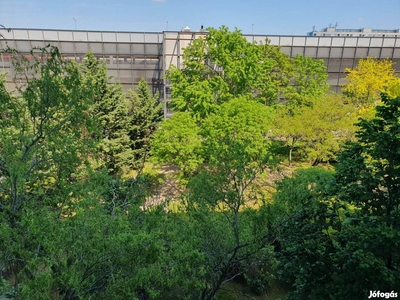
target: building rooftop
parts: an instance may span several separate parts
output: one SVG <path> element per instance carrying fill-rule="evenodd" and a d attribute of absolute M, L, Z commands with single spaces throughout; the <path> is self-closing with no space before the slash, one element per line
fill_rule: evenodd
<path fill-rule="evenodd" d="M 313 30 L 306 35 L 311 36 L 354 36 L 377 37 L 385 37 L 383 36 L 391 37 L 400 36 L 400 29 L 373 29 L 369 28 L 353 29 L 339 29 L 335 26 L 336 27 L 331 27 L 324 28 L 318 32 L 314 27 Z"/>

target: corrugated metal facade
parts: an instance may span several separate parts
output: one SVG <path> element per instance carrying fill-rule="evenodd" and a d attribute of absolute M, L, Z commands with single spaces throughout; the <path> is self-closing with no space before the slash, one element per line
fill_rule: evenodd
<path fill-rule="evenodd" d="M 130 32 L 46 30 L 28 29 L 14 29 L 9 32 L 0 30 L 4 38 L 0 40 L 0 49 L 8 46 L 26 54 L 34 47 L 43 47 L 49 44 L 58 47 L 65 58 L 81 62 L 86 53 L 89 49 L 100 59 L 107 63 L 108 72 L 127 89 L 133 88 L 143 76 L 152 88 L 153 92 L 160 92 L 161 99 L 165 101 L 165 115 L 169 115 L 168 104 L 170 92 L 169 85 L 163 77 L 171 64 L 181 67 L 183 50 L 194 39 L 206 33 L 202 32 L 162 32 L 158 33 Z M 306 36 L 244 35 L 249 42 L 260 42 L 268 38 L 272 44 L 281 47 L 281 51 L 293 57 L 299 54 L 323 60 L 326 64 L 329 76 L 329 83 L 333 91 L 340 91 L 340 87 L 344 82 L 344 69 L 356 67 L 359 59 L 371 56 L 382 59 L 389 58 L 394 62 L 396 70 L 400 73 L 400 38 L 398 37 Z M 14 71 L 11 65 L 10 56 L 4 53 L 0 57 L 0 72 L 8 72 L 7 80 L 10 88 L 15 87 Z"/>

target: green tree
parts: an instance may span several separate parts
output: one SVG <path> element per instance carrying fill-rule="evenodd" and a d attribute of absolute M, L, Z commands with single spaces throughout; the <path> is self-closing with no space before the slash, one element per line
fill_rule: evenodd
<path fill-rule="evenodd" d="M 226 26 L 219 29 L 209 28 L 209 32 L 205 37 L 194 40 L 184 51 L 183 58 L 184 66 L 181 70 L 173 66 L 169 70 L 167 76 L 171 81 L 172 87 L 172 108 L 177 111 L 187 111 L 191 113 L 199 120 L 217 111 L 219 105 L 239 96 L 253 99 L 267 105 L 273 104 L 283 99 L 287 102 L 300 104 L 308 101 L 307 97 L 318 97 L 327 91 L 329 87 L 327 83 L 327 73 L 323 61 L 299 56 L 293 59 L 281 52 L 279 47 L 272 46 L 268 40 L 264 43 L 250 43 L 242 35 L 240 31 L 236 29 L 231 33 Z"/>
<path fill-rule="evenodd" d="M 106 63 L 99 61 L 89 50 L 84 61 L 83 71 L 87 79 L 92 81 L 95 94 L 93 104 L 90 112 L 100 120 L 102 130 L 100 138 L 102 142 L 99 144 L 100 150 L 101 166 L 105 167 L 109 170 L 110 174 L 115 174 L 125 172 L 131 169 L 141 172 L 147 159 L 149 150 L 150 140 L 158 122 L 161 116 L 161 108 L 158 104 L 158 95 L 151 96 L 147 83 L 144 78 L 141 79 L 135 91 L 129 91 L 127 96 L 120 83 L 109 83 L 110 79 L 107 75 Z"/>
<path fill-rule="evenodd" d="M 369 295 L 369 290 L 383 290 L 388 291 L 397 290 L 400 286 L 400 273 L 397 268 L 400 258 L 397 250 L 400 244 L 399 229 L 399 173 L 399 116 L 400 98 L 391 98 L 383 94 L 381 100 L 383 104 L 376 107 L 375 117 L 369 120 L 363 119 L 358 123 L 357 142 L 347 144 L 344 151 L 338 157 L 339 163 L 335 180 L 334 191 L 338 198 L 351 204 L 355 209 L 346 211 L 346 216 L 339 231 L 335 245 L 335 253 L 331 256 L 338 268 L 335 283 L 337 298 L 341 298 L 345 295 L 355 299 L 363 299 Z"/>
<path fill-rule="evenodd" d="M 399 288 L 400 274 L 397 268 L 400 257 L 397 250 L 400 242 L 399 231 L 399 176 L 398 172 L 399 158 L 399 116 L 400 98 L 392 99 L 383 94 L 382 99 L 383 105 L 377 106 L 376 116 L 371 120 L 362 119 L 358 124 L 357 142 L 348 143 L 338 158 L 337 174 L 327 181 L 306 181 L 300 184 L 294 177 L 293 184 L 285 186 L 285 180 L 278 187 L 276 203 L 282 211 L 291 211 L 295 206 L 291 203 L 299 197 L 305 201 L 299 208 L 301 214 L 296 213 L 289 218 L 280 238 L 282 250 L 278 255 L 282 275 L 294 283 L 293 299 L 325 298 L 342 299 L 346 298 L 357 299 L 364 299 L 369 296 L 369 290 L 394 291 Z"/>
<path fill-rule="evenodd" d="M 335 158 L 340 149 L 341 144 L 347 141 L 354 139 L 355 108 L 350 105 L 345 105 L 341 97 L 333 95 L 324 95 L 315 99 L 308 98 L 309 105 L 295 106 L 290 105 L 286 106 L 278 106 L 278 112 L 273 130 L 273 134 L 276 140 L 282 142 L 288 150 L 288 156 L 289 164 L 291 164 L 293 150 L 296 150 L 315 165 L 322 161 L 328 161 Z"/>
<path fill-rule="evenodd" d="M 158 95 L 151 96 L 149 88 L 146 81 L 143 77 L 136 88 L 136 92 L 128 91 L 128 98 L 130 101 L 130 108 L 128 114 L 130 120 L 129 135 L 131 143 L 131 148 L 133 151 L 134 159 L 133 167 L 140 172 L 143 169 L 145 161 L 147 161 L 150 149 L 150 142 L 162 116 L 161 106 L 159 103 L 159 99 Z"/>
<path fill-rule="evenodd" d="M 38 63 L 38 71 L 40 76 L 31 80 L 20 98 L 12 95 L 5 89 L 4 77 L 2 81 L 1 95 L 2 99 L 1 104 L 1 159 L 3 186 L 9 196 L 7 201 L 12 213 L 20 211 L 25 203 L 24 199 L 35 183 L 53 177 L 59 182 L 67 180 L 81 162 L 86 150 L 82 133 L 90 123 L 86 114 L 92 94 L 88 83 L 81 75 L 77 66 L 63 61 L 57 49 L 53 48 L 48 50 L 44 49 L 42 54 L 51 57 L 44 63 Z"/>
<path fill-rule="evenodd" d="M 99 154 L 102 166 L 106 167 L 110 174 L 117 174 L 125 166 L 132 166 L 134 159 L 134 154 L 131 145 L 131 140 L 129 134 L 130 119 L 128 113 L 130 109 L 130 102 L 127 98 L 121 85 L 117 83 L 110 84 L 105 63 L 98 60 L 90 50 L 86 55 L 82 69 L 85 76 L 88 80 L 92 82 L 94 96 L 92 105 L 90 109 L 90 113 L 99 120 L 101 127 L 101 134 L 97 137 L 100 139 L 99 148 Z"/>
<path fill-rule="evenodd" d="M 291 60 L 290 84 L 284 93 L 285 101 L 286 103 L 294 106 L 303 105 L 312 105 L 312 100 L 320 97 L 327 93 L 329 89 L 329 84 L 327 83 L 328 75 L 324 61 L 298 55 Z"/>
<path fill-rule="evenodd" d="M 69 204 L 69 194 L 73 191 L 79 169 L 82 165 L 93 142 L 84 136 L 83 132 L 92 132 L 94 125 L 86 113 L 93 97 L 90 82 L 83 77 L 76 64 L 64 61 L 56 48 L 46 48 L 39 51 L 38 57 L 31 66 L 30 72 L 36 72 L 36 76 L 31 78 L 20 96 L 13 96 L 5 87 L 4 76 L 0 81 L 0 212 L 2 227 L 0 263 L 1 268 L 12 272 L 16 279 L 25 273 L 32 277 L 32 272 L 26 267 L 29 261 L 34 258 L 35 250 L 40 246 L 29 230 L 30 221 L 36 213 L 40 219 L 47 210 L 52 210 L 56 215 L 60 215 L 63 208 Z M 38 59 L 45 56 L 46 60 Z"/>
<path fill-rule="evenodd" d="M 291 177 L 287 177 L 277 184 L 277 191 L 273 198 L 273 203 L 271 209 L 271 226 L 276 233 L 276 256 L 279 262 L 278 267 L 278 273 L 280 278 L 292 284 L 294 291 L 288 295 L 288 299 L 344 299 L 333 297 L 340 287 L 333 284 L 335 276 L 338 272 L 335 262 L 331 256 L 335 251 L 334 243 L 337 238 L 337 231 L 340 227 L 341 221 L 340 214 L 342 203 L 330 200 L 326 188 L 334 179 L 333 171 L 328 171 L 321 168 L 311 168 L 296 170 Z"/>
<path fill-rule="evenodd" d="M 140 178 L 123 180 L 105 170 L 100 171 L 91 169 L 86 159 L 98 152 L 94 129 L 100 127 L 93 123 L 92 108 L 94 95 L 99 89 L 91 76 L 84 75 L 75 63 L 63 61 L 57 49 L 42 54 L 49 59 L 35 61 L 38 72 L 34 78 L 29 80 L 22 96 L 14 96 L 5 87 L 4 75 L 0 82 L 0 277 L 2 287 L 4 277 L 14 283 L 15 297 L 22 299 L 177 299 L 194 299 L 206 286 L 204 267 L 207 263 L 205 254 L 200 250 L 201 239 L 196 233 L 198 224 L 186 214 L 168 214 L 160 208 L 140 209 L 146 197 L 146 188 L 140 184 Z"/>
<path fill-rule="evenodd" d="M 202 140 L 202 152 L 205 164 L 204 168 L 200 169 L 199 173 L 191 178 L 188 184 L 189 192 L 188 200 L 189 205 L 188 210 L 198 210 L 199 206 L 204 208 L 203 214 L 205 215 L 215 212 L 224 216 L 218 223 L 218 228 L 225 228 L 224 239 L 220 238 L 220 232 L 208 232 L 208 248 L 205 253 L 215 253 L 215 255 L 208 254 L 211 265 L 206 268 L 210 273 L 207 286 L 203 291 L 201 299 L 212 299 L 223 283 L 249 271 L 251 265 L 255 269 L 264 263 L 268 265 L 273 263 L 260 253 L 271 251 L 265 244 L 265 237 L 255 241 L 250 233 L 246 232 L 250 226 L 244 225 L 249 221 L 242 212 L 246 205 L 246 201 L 260 195 L 251 193 L 251 189 L 258 175 L 263 172 L 272 162 L 270 147 L 271 143 L 267 136 L 274 115 L 272 109 L 252 100 L 237 98 L 221 105 L 217 113 L 208 117 L 204 122 L 201 132 Z"/>
<path fill-rule="evenodd" d="M 340 253 L 342 257 L 351 253 L 349 261 L 343 261 L 343 267 L 349 271 L 341 280 L 344 281 L 353 274 L 357 274 L 360 287 L 369 288 L 365 283 L 369 282 L 375 288 L 382 287 L 388 290 L 399 288 L 400 274 L 397 268 L 400 258 L 397 250 L 400 244 L 399 229 L 400 222 L 399 167 L 400 158 L 398 149 L 400 141 L 399 136 L 400 131 L 399 116 L 400 98 L 390 98 L 386 95 L 382 95 L 382 105 L 376 107 L 376 116 L 371 120 L 361 120 L 358 124 L 359 128 L 357 132 L 358 142 L 347 145 L 346 150 L 338 157 L 342 163 L 338 166 L 337 183 L 341 188 L 337 190 L 339 197 L 350 202 L 358 208 L 353 217 L 352 226 L 347 226 L 340 239 Z M 356 234 L 360 237 L 359 242 L 346 245 Z M 365 273 L 366 269 L 371 270 Z"/>
<path fill-rule="evenodd" d="M 374 119 L 370 120 L 366 120 L 362 119 L 357 125 L 359 129 L 356 134 L 358 141 L 347 145 L 346 149 L 340 157 L 343 162 L 338 169 L 338 178 L 342 186 L 343 197 L 363 208 L 363 212 L 383 217 L 388 217 L 398 210 L 398 172 L 399 158 L 398 147 L 400 142 L 398 134 L 400 129 L 399 120 L 399 114 L 400 98 L 393 99 L 383 94 L 382 99 L 383 105 L 376 107 L 376 114 Z"/>
<path fill-rule="evenodd" d="M 231 33 L 227 27 L 222 27 L 218 30 L 209 27 L 209 33 L 203 38 L 196 39 L 185 49 L 183 54 L 184 68 L 180 69 L 172 66 L 168 72 L 167 77 L 171 80 L 172 88 L 172 101 L 173 109 L 180 111 L 189 111 L 198 119 L 202 119 L 215 111 L 219 105 L 233 98 L 240 96 L 250 97 L 258 100 L 263 103 L 272 103 L 276 101 L 280 92 L 280 88 L 288 83 L 284 70 L 290 59 L 273 46 L 267 43 L 258 45 L 248 42 L 237 29 Z"/>
<path fill-rule="evenodd" d="M 174 114 L 171 118 L 162 121 L 160 125 L 160 129 L 155 132 L 151 147 L 151 153 L 154 160 L 160 163 L 169 163 L 179 168 L 179 178 L 182 179 L 186 178 L 196 170 L 204 160 L 201 154 L 201 137 L 199 132 L 199 128 L 194 119 L 189 113 L 179 112 Z"/>

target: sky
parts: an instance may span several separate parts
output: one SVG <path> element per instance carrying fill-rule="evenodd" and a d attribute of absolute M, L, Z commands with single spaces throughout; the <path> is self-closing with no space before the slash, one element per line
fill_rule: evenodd
<path fill-rule="evenodd" d="M 331 25 L 341 29 L 357 29 L 361 28 L 384 29 L 400 29 L 400 0 L 273 0 L 173 0 L 0 0 L 0 24 L 8 28 L 54 29 L 146 32 L 179 31 L 187 25 L 194 31 L 199 30 L 201 26 L 218 28 L 223 25 L 227 26 L 232 30 L 236 27 L 245 34 L 280 35 L 304 35 L 313 29 L 320 30 Z"/>

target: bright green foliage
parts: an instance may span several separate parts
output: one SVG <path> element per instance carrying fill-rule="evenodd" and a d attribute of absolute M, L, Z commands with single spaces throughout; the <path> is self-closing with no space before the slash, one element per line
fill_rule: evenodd
<path fill-rule="evenodd" d="M 205 211 L 221 212 L 224 216 L 218 228 L 224 228 L 225 235 L 223 239 L 210 232 L 207 239 L 217 239 L 209 242 L 213 250 L 207 250 L 217 253 L 209 258 L 213 264 L 208 267 L 215 271 L 213 275 L 209 280 L 208 286 L 204 291 L 202 299 L 211 299 L 219 289 L 222 283 L 245 272 L 252 264 L 256 269 L 264 263 L 272 264 L 271 260 L 265 261 L 261 258 L 263 249 L 264 240 L 255 241 L 246 231 L 246 222 L 240 212 L 244 209 L 245 202 L 250 196 L 250 189 L 257 175 L 264 171 L 267 165 L 271 163 L 270 142 L 266 137 L 272 122 L 273 114 L 272 109 L 252 100 L 236 99 L 221 105 L 218 114 L 210 116 L 204 121 L 201 132 L 202 138 L 202 153 L 207 166 L 191 179 L 188 184 L 189 192 L 189 211 L 204 206 Z"/>
<path fill-rule="evenodd" d="M 44 61 L 37 60 L 31 71 L 37 72 L 35 78 L 31 79 L 20 96 L 13 96 L 5 88 L 4 76 L 0 82 L 0 215 L 2 227 L 0 241 L 0 267 L 18 278 L 32 275 L 32 270 L 26 267 L 29 261 L 33 259 L 37 250 L 41 245 L 35 241 L 35 234 L 30 231 L 31 221 L 45 219 L 47 209 L 51 210 L 54 216 L 61 215 L 63 208 L 69 205 L 78 171 L 87 156 L 89 146 L 93 147 L 93 142 L 83 134 L 94 131 L 92 121 L 86 113 L 93 98 L 90 82 L 82 76 L 77 65 L 63 61 L 57 49 L 53 48 L 44 48 L 39 55 L 48 58 Z"/>
<path fill-rule="evenodd" d="M 306 134 L 306 130 L 303 117 L 301 110 L 305 108 L 306 109 L 311 109 L 308 107 L 297 107 L 293 109 L 287 106 L 281 105 L 277 107 L 277 113 L 273 130 L 273 137 L 288 149 L 288 156 L 289 166 L 291 165 L 294 150 L 303 146 L 304 148 L 304 141 Z"/>
<path fill-rule="evenodd" d="M 346 141 L 351 140 L 354 135 L 353 123 L 355 122 L 354 107 L 349 105 L 345 105 L 340 97 L 332 95 L 325 95 L 314 100 L 309 98 L 309 106 L 284 106 L 278 107 L 278 112 L 273 133 L 275 139 L 282 142 L 288 149 L 289 165 L 292 160 L 292 154 L 295 149 L 315 165 L 322 161 L 328 161 L 334 158 L 340 149 L 340 145 Z"/>
<path fill-rule="evenodd" d="M 31 80 L 20 98 L 14 97 L 4 87 L 5 83 L 2 79 L 0 93 L 1 100 L 0 133 L 0 159 L 2 182 L 3 206 L 7 206 L 11 212 L 16 212 L 21 210 L 37 183 L 41 185 L 50 180 L 57 181 L 62 184 L 71 179 L 71 175 L 81 163 L 86 154 L 85 139 L 81 139 L 82 133 L 89 128 L 90 124 L 86 114 L 92 96 L 89 83 L 81 75 L 77 66 L 63 62 L 56 48 L 42 53 L 51 57 L 45 63 L 38 65 L 40 77 Z M 43 189 L 40 193 L 46 193 Z"/>
<path fill-rule="evenodd" d="M 239 96 L 258 101 L 267 105 L 273 104 L 283 97 L 289 103 L 298 104 L 307 103 L 309 97 L 317 97 L 325 93 L 328 89 L 326 68 L 323 61 L 298 56 L 292 59 L 267 41 L 259 44 L 248 42 L 237 29 L 231 33 L 228 28 L 223 26 L 219 30 L 211 28 L 206 36 L 195 40 L 185 49 L 183 57 L 184 65 L 182 69 L 172 66 L 166 77 L 171 80 L 172 88 L 172 106 L 175 111 L 187 111 L 193 114 L 198 121 L 217 111 L 219 105 Z"/>
<path fill-rule="evenodd" d="M 209 188 L 197 191 L 193 194 L 194 199 L 209 199 L 211 207 L 215 207 L 221 204 L 236 214 L 244 204 L 246 191 L 259 173 L 263 172 L 266 166 L 272 162 L 270 149 L 271 143 L 267 136 L 269 130 L 272 123 L 273 115 L 272 109 L 252 100 L 236 99 L 222 105 L 218 114 L 213 115 L 206 119 L 201 130 L 202 144 L 201 152 L 206 165 L 205 171 L 210 184 Z"/>
<path fill-rule="evenodd" d="M 201 132 L 203 146 L 202 151 L 204 159 L 207 163 L 210 173 L 221 177 L 228 185 L 232 184 L 235 188 L 235 199 L 221 199 L 221 201 L 227 200 L 228 206 L 232 205 L 236 207 L 243 205 L 245 190 L 258 173 L 262 172 L 267 163 L 271 163 L 270 140 L 266 137 L 270 129 L 274 115 L 273 110 L 255 101 L 239 98 L 222 105 L 217 114 L 211 116 L 204 121 Z M 221 190 L 227 190 L 225 187 Z"/>
<path fill-rule="evenodd" d="M 276 101 L 281 87 L 286 85 L 288 81 L 283 73 L 290 59 L 278 50 L 279 49 L 267 43 L 258 45 L 247 42 L 238 29 L 230 33 L 227 27 L 222 27 L 218 30 L 209 27 L 209 32 L 205 37 L 194 40 L 183 52 L 184 68 L 181 70 L 175 67 L 171 67 L 167 76 L 171 81 L 172 87 L 172 100 L 173 109 L 180 111 L 189 111 L 198 119 L 202 119 L 216 111 L 219 105 L 239 96 L 254 98 L 263 103 L 272 103 Z"/>
<path fill-rule="evenodd" d="M 201 137 L 199 133 L 199 129 L 193 117 L 189 113 L 177 112 L 169 119 L 164 120 L 160 125 L 160 129 L 155 132 L 151 148 L 151 153 L 156 161 L 163 163 L 169 163 L 178 166 L 181 178 L 185 177 L 197 169 L 203 160 L 200 153 L 201 143 Z"/>
<path fill-rule="evenodd" d="M 294 106 L 311 104 L 312 99 L 318 98 L 326 94 L 329 89 L 329 85 L 327 82 L 328 74 L 323 60 L 317 60 L 310 57 L 305 57 L 298 54 L 291 62 L 291 69 L 290 79 L 291 81 L 284 94 L 286 103 L 288 103 Z"/>
<path fill-rule="evenodd" d="M 292 179 L 284 180 L 278 187 L 278 193 L 275 198 L 277 209 L 285 211 L 294 211 L 291 217 L 286 220 L 279 238 L 282 250 L 278 253 L 278 258 L 281 262 L 281 274 L 294 284 L 293 299 L 347 299 L 366 299 L 370 290 L 395 291 L 399 289 L 400 273 L 397 267 L 400 261 L 398 250 L 400 245 L 399 183 L 399 134 L 400 98 L 391 99 L 384 95 L 382 99 L 383 105 L 377 107 L 376 117 L 371 120 L 362 120 L 358 123 L 357 142 L 348 143 L 344 151 L 338 157 L 339 163 L 334 179 L 309 181 L 298 181 L 303 177 L 300 173 Z M 298 199 L 303 199 L 297 207 Z"/>

